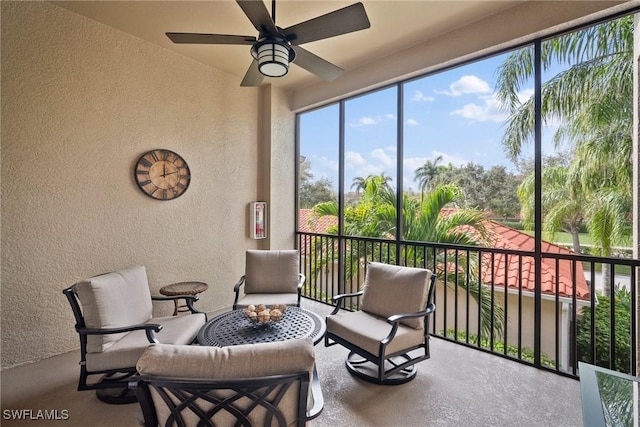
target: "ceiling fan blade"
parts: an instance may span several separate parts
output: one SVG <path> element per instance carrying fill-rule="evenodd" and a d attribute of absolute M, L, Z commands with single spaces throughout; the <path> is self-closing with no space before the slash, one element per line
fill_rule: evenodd
<path fill-rule="evenodd" d="M 297 45 L 340 35 L 368 28 L 371 26 L 362 2 L 354 4 L 307 21 L 294 25 L 283 30 L 284 34 L 291 37 L 290 40 L 293 45 Z"/>
<path fill-rule="evenodd" d="M 274 22 L 262 0 L 236 0 L 239 6 L 241 7 L 245 14 L 254 26 L 260 33 L 264 33 L 265 28 L 269 34 L 277 34 L 278 32 Z"/>
<path fill-rule="evenodd" d="M 258 68 L 258 62 L 255 60 L 253 60 L 242 81 L 241 86 L 245 87 L 260 86 L 264 77 L 260 72 Z"/>
<path fill-rule="evenodd" d="M 298 46 L 292 46 L 296 54 L 294 62 L 297 65 L 316 75 L 326 81 L 332 81 L 338 78 L 343 72 L 341 68 L 300 47 Z"/>
<path fill-rule="evenodd" d="M 251 45 L 256 42 L 256 38 L 252 36 L 229 35 L 213 34 L 187 33 L 181 33 L 167 32 L 166 34 L 169 39 L 175 43 L 206 44 L 223 44 L 246 45 Z"/>

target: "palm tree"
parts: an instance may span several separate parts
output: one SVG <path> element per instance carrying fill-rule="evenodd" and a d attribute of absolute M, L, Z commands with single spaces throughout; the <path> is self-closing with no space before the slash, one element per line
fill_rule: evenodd
<path fill-rule="evenodd" d="M 476 210 L 457 210 L 446 213 L 445 208 L 460 199 L 462 192 L 456 185 L 439 185 L 419 200 L 404 194 L 403 199 L 403 240 L 413 241 L 446 243 L 479 246 L 485 243 L 487 235 L 484 223 L 484 214 Z M 458 260 L 458 272 L 448 270 L 444 271 L 444 250 L 438 249 L 427 251 L 408 245 L 402 247 L 401 259 L 417 265 L 434 265 L 439 269 L 436 273 L 447 285 L 469 290 L 469 294 L 480 303 L 481 311 L 481 326 L 483 335 L 500 334 L 505 320 L 501 307 L 493 306 L 493 320 L 492 315 L 491 299 L 484 295 L 484 288 L 477 282 L 479 263 L 477 256 L 461 256 Z M 349 235 L 389 239 L 397 233 L 396 224 L 397 213 L 395 192 L 392 188 L 375 185 L 373 180 L 365 187 L 361 202 L 356 206 L 345 208 L 344 221 L 345 234 Z M 374 246 L 364 245 L 347 250 L 345 273 L 347 277 L 358 270 L 365 261 L 373 258 Z M 317 216 L 330 215 L 338 216 L 338 208 L 336 202 L 326 202 L 315 206 L 313 210 Z M 396 262 L 394 251 L 388 251 L 386 262 Z M 465 271 L 471 272 L 468 277 L 460 273 Z M 323 248 L 325 253 L 330 252 Z"/>
<path fill-rule="evenodd" d="M 429 187 L 440 172 L 438 165 L 442 160 L 444 156 L 440 155 L 433 160 L 426 160 L 423 166 L 420 167 L 415 170 L 415 176 L 414 180 L 418 181 L 420 189 L 422 193 L 426 192 Z"/>
<path fill-rule="evenodd" d="M 387 177 L 383 171 L 380 175 L 370 175 L 365 178 L 361 177 L 355 177 L 350 188 L 355 190 L 358 194 L 369 186 L 385 187 L 390 188 L 390 184 L 392 180 L 392 178 L 388 176 Z"/>
<path fill-rule="evenodd" d="M 543 229 L 552 233 L 563 231 L 570 233 L 572 237 L 573 252 L 581 253 L 579 234 L 580 228 L 584 222 L 583 212 L 586 201 L 580 185 L 571 181 L 569 170 L 563 165 L 546 167 L 542 172 L 542 185 L 545 190 L 542 194 L 542 209 L 544 216 Z M 518 188 L 518 195 L 521 205 L 521 215 L 524 227 L 529 230 L 533 229 L 535 203 L 534 202 L 535 177 L 533 173 L 527 176 Z"/>
<path fill-rule="evenodd" d="M 543 83 L 541 113 L 543 121 L 560 120 L 562 124 L 554 136 L 557 145 L 568 141 L 573 156 L 570 167 L 567 191 L 584 197 L 582 213 L 592 238 L 599 248 L 599 255 L 606 257 L 612 254 L 613 242 L 618 241 L 627 232 L 626 221 L 632 207 L 632 166 L 629 160 L 632 152 L 633 70 L 633 16 L 628 16 L 556 38 L 542 44 L 541 58 L 543 70 L 548 70 L 553 64 L 568 64 L 568 68 Z M 513 160 L 520 155 L 523 145 L 530 142 L 534 134 L 534 98 L 520 103 L 518 93 L 533 74 L 533 48 L 525 48 L 511 54 L 498 70 L 497 94 L 499 98 L 508 108 L 511 114 L 502 143 Z M 603 264 L 605 294 L 610 296 L 608 264 Z"/>
<path fill-rule="evenodd" d="M 541 49 L 541 57 L 543 72 L 558 64 L 568 64 L 569 68 L 559 73 L 543 84 L 541 114 L 545 123 L 558 119 L 569 124 L 582 113 L 590 111 L 593 118 L 597 113 L 601 118 L 612 117 L 628 122 L 633 119 L 631 115 L 621 114 L 620 107 L 627 111 L 632 111 L 633 75 L 633 17 L 631 15 L 543 42 Z M 533 46 L 513 52 L 497 70 L 497 96 L 511 114 L 502 143 L 511 158 L 515 161 L 521 153 L 523 145 L 532 141 L 535 129 L 534 116 L 535 109 L 533 96 L 521 104 L 519 97 L 524 85 L 534 76 L 534 63 Z"/>

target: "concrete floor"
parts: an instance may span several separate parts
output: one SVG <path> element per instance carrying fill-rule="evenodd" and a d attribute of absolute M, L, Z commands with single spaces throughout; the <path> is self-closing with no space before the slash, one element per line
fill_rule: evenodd
<path fill-rule="evenodd" d="M 316 419 L 308 424 L 312 427 L 383 426 L 387 427 L 422 426 L 555 426 L 582 426 L 582 421 L 579 382 L 445 341 L 433 338 L 431 346 L 431 359 L 420 362 L 416 379 L 409 383 L 398 386 L 377 386 L 354 379 L 347 372 L 343 364 L 347 351 L 339 345 L 327 348 L 321 343 L 316 346 L 317 363 L 325 401 L 324 412 Z M 136 418 L 137 405 L 112 406 L 98 401 L 92 391 L 76 392 L 79 352 L 71 352 L 29 365 L 3 371 L 0 377 L 2 396 L 2 418 L 0 424 L 6 426 L 138 426 Z M 57 410 L 59 415 L 68 414 L 68 420 L 48 421 L 7 419 L 7 410 L 32 409 L 34 417 L 38 410 Z M 302 306 L 325 315 L 329 310 L 329 306 L 305 301 Z"/>

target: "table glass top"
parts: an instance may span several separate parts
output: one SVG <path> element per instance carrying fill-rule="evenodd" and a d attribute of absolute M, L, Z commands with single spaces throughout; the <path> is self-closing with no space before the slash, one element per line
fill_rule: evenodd
<path fill-rule="evenodd" d="M 580 377 L 583 408 L 583 416 L 584 426 L 627 426 L 634 427 L 640 425 L 640 405 L 639 386 L 640 378 L 603 368 L 587 364 L 581 362 L 579 365 L 580 369 Z"/>

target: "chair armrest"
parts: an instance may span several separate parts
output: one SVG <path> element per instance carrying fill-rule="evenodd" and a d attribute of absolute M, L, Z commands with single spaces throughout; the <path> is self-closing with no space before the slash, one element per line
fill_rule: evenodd
<path fill-rule="evenodd" d="M 244 274 L 234 286 L 235 297 L 234 299 L 233 306 L 232 306 L 234 310 L 237 308 L 237 304 L 239 300 L 240 294 L 240 290 L 241 286 L 245 283 L 245 276 Z"/>
<path fill-rule="evenodd" d="M 427 308 L 427 309 L 419 312 L 411 313 L 398 314 L 390 316 L 387 320 L 388 323 L 392 324 L 408 318 L 417 318 L 426 316 L 432 313 L 435 309 L 435 305 L 431 304 Z"/>
<path fill-rule="evenodd" d="M 435 304 L 430 304 L 425 310 L 418 312 L 412 313 L 398 314 L 390 316 L 386 321 L 392 325 L 391 331 L 381 342 L 381 344 L 386 347 L 386 346 L 395 336 L 399 327 L 401 319 L 425 317 L 435 311 Z"/>
<path fill-rule="evenodd" d="M 175 296 L 151 296 L 152 300 L 157 301 L 176 301 L 174 300 L 184 299 L 187 306 L 189 310 L 192 314 L 200 313 L 204 313 L 193 306 L 194 302 L 199 300 L 199 297 L 194 295 L 177 295 Z"/>
<path fill-rule="evenodd" d="M 240 289 L 240 287 L 244 284 L 245 280 L 245 277 L 244 274 L 234 286 L 234 292 L 238 293 Z"/>
<path fill-rule="evenodd" d="M 300 273 L 298 275 L 297 295 L 297 306 L 300 307 L 301 301 L 302 288 L 305 282 L 306 278 L 304 274 Z"/>
<path fill-rule="evenodd" d="M 341 307 L 341 302 L 344 298 L 351 297 L 359 297 L 364 294 L 362 293 L 365 291 L 357 291 L 359 292 L 351 293 L 341 294 L 333 296 L 332 300 L 335 304 L 336 305 L 334 309 L 329 315 L 333 315 L 337 313 Z"/>
<path fill-rule="evenodd" d="M 159 343 L 154 334 L 162 330 L 163 326 L 159 324 L 138 324 L 125 327 L 117 328 L 88 328 L 76 326 L 76 330 L 79 334 L 88 335 L 102 335 L 129 332 L 137 330 L 145 330 L 148 339 L 150 343 Z"/>
<path fill-rule="evenodd" d="M 313 401 L 313 405 L 311 409 L 307 410 L 307 414 L 306 415 L 307 421 L 314 419 L 320 415 L 324 408 L 324 400 L 319 379 L 317 370 L 317 366 L 314 364 L 310 387 L 310 395 Z"/>

